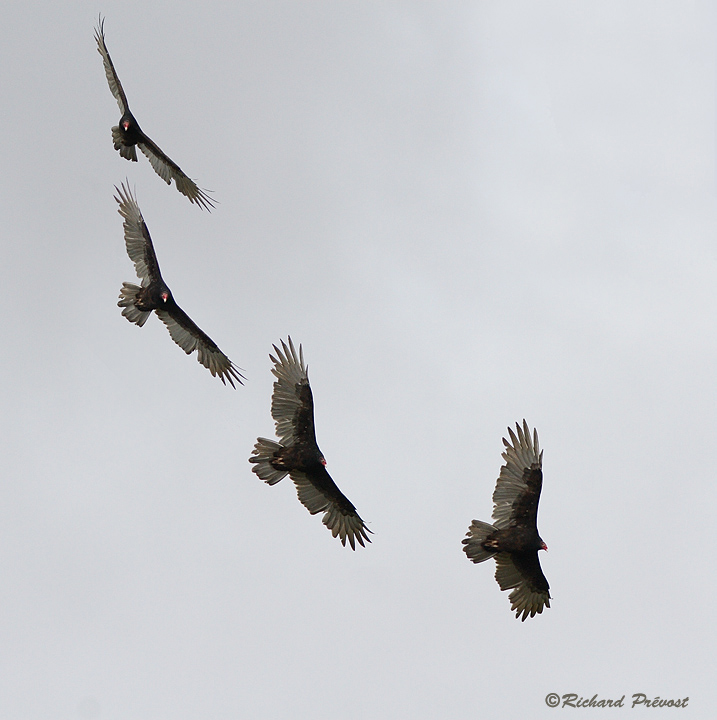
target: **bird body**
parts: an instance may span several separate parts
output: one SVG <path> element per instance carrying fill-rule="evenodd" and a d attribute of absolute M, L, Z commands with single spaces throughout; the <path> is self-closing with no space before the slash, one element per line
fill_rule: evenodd
<path fill-rule="evenodd" d="M 307 473 L 317 473 L 323 470 L 325 473 L 325 460 L 317 446 L 313 447 L 304 444 L 283 447 L 274 453 L 272 461 L 273 467 L 278 470 L 285 470 L 289 473 L 292 469 Z"/>
<path fill-rule="evenodd" d="M 143 141 L 145 136 L 136 120 L 127 107 L 117 126 L 111 127 L 114 149 L 119 151 L 122 157 L 137 163 L 136 146 Z"/>
<path fill-rule="evenodd" d="M 274 385 L 271 410 L 280 442 L 258 437 L 249 462 L 255 464 L 253 471 L 269 485 L 276 484 L 288 474 L 296 485 L 298 498 L 311 514 L 324 512 L 323 522 L 331 531 L 334 537 L 339 536 L 343 546 L 348 541 L 353 550 L 356 542 L 363 546 L 365 541 L 370 542 L 368 535 L 370 531 L 359 516 L 354 506 L 339 489 L 326 469 L 326 461 L 315 439 L 313 398 L 301 345 L 297 354 L 290 337 L 287 344 L 282 341 L 282 350 L 274 346 L 277 357 L 269 356 L 275 366 L 271 372 L 278 378 Z"/>
<path fill-rule="evenodd" d="M 496 529 L 483 543 L 485 548 L 494 548 L 499 552 L 517 553 L 536 552 L 544 548 L 544 544 L 537 532 L 530 528 L 521 525 L 518 525 L 507 528 L 501 529 Z"/>
<path fill-rule="evenodd" d="M 550 606 L 549 585 L 540 566 L 538 550 L 548 550 L 537 530 L 537 511 L 542 485 L 542 452 L 539 448 L 537 432 L 534 430 L 532 439 L 525 419 L 522 427 L 516 423 L 517 435 L 509 428 L 510 442 L 502 438 L 507 451 L 503 453 L 505 464 L 501 469 L 493 496 L 494 505 L 493 524 L 475 520 L 471 523 L 467 536 L 463 541 L 464 551 L 471 561 L 479 563 L 494 557 L 496 561 L 496 579 L 502 590 L 514 589 L 510 595 L 511 607 L 523 621 Z"/>

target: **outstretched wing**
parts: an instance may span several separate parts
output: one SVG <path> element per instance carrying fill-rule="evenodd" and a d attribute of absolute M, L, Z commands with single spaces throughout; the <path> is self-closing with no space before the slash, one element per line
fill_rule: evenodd
<path fill-rule="evenodd" d="M 188 177 L 175 162 L 170 159 L 147 135 L 143 133 L 143 139 L 137 145 L 148 159 L 156 173 L 169 185 L 174 178 L 177 189 L 192 202 L 209 211 L 215 207 L 215 202 L 207 195 L 207 191 L 200 189 L 193 180 Z"/>
<path fill-rule="evenodd" d="M 290 476 L 297 487 L 297 494 L 302 504 L 313 514 L 325 512 L 322 522 L 331 530 L 333 537 L 339 537 L 345 547 L 347 539 L 351 547 L 355 551 L 355 542 L 365 547 L 365 542 L 371 542 L 368 536 L 371 532 L 365 525 L 353 505 L 343 494 L 336 485 L 324 467 L 316 472 L 308 473 L 297 471 L 291 471 Z"/>
<path fill-rule="evenodd" d="M 102 57 L 106 76 L 111 92 L 117 101 L 122 115 L 129 110 L 127 99 L 110 57 L 109 53 L 106 46 L 104 34 L 104 18 L 99 17 L 98 25 L 95 29 L 95 37 L 98 47 L 98 51 Z"/>
<path fill-rule="evenodd" d="M 522 615 L 523 622 L 528 616 L 532 617 L 536 614 L 542 613 L 544 607 L 550 607 L 549 585 L 540 566 L 537 551 L 525 553 L 500 553 L 495 556 L 496 564 L 495 578 L 502 590 L 514 589 L 509 596 L 511 603 L 511 610 L 516 611 L 516 619 Z"/>
<path fill-rule="evenodd" d="M 117 194 L 115 198 L 119 205 L 118 211 L 124 219 L 124 235 L 127 252 L 130 258 L 135 265 L 136 272 L 141 281 L 142 286 L 146 287 L 152 281 L 162 281 L 160 270 L 149 232 L 136 200 L 127 186 L 123 183 L 120 188 L 115 187 Z"/>
<path fill-rule="evenodd" d="M 172 338 L 188 355 L 196 349 L 198 353 L 198 362 L 211 371 L 212 376 L 218 376 L 225 385 L 227 380 L 234 389 L 234 379 L 241 385 L 243 377 L 236 366 L 232 362 L 219 348 L 213 340 L 200 329 L 176 303 L 173 298 L 168 301 L 165 309 L 156 309 L 156 314 L 166 326 Z"/>
<path fill-rule="evenodd" d="M 297 443 L 306 442 L 316 446 L 313 398 L 308 378 L 308 372 L 303 359 L 303 350 L 301 344 L 297 353 L 290 336 L 287 344 L 282 340 L 282 351 L 275 344 L 273 347 L 277 357 L 269 356 L 275 366 L 271 371 L 276 377 L 272 396 L 271 413 L 276 425 L 276 433 L 284 447 Z"/>
<path fill-rule="evenodd" d="M 494 508 L 492 516 L 496 527 L 501 529 L 516 523 L 531 526 L 536 524 L 538 503 L 542 486 L 542 453 L 539 448 L 537 430 L 534 430 L 532 439 L 525 419 L 522 428 L 516 423 L 517 435 L 508 427 L 511 443 L 502 438 L 507 451 L 501 454 L 506 463 L 501 468 L 493 496 Z"/>

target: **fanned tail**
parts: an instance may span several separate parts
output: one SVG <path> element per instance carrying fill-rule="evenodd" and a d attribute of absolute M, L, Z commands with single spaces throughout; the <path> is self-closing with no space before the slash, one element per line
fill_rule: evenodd
<path fill-rule="evenodd" d="M 112 129 L 112 135 L 114 148 L 119 151 L 121 157 L 137 163 L 136 146 L 132 145 L 127 145 L 123 143 L 119 126 L 114 126 Z"/>
<path fill-rule="evenodd" d="M 258 438 L 248 462 L 255 464 L 253 471 L 261 479 L 270 485 L 276 484 L 288 474 L 288 472 L 275 469 L 271 463 L 275 456 L 275 453 L 283 447 L 282 445 L 266 438 Z"/>
<path fill-rule="evenodd" d="M 466 538 L 462 539 L 463 549 L 469 559 L 475 563 L 480 563 L 496 555 L 497 551 L 488 551 L 481 545 L 497 528 L 490 524 L 477 520 L 473 520 L 470 526 Z"/>
<path fill-rule="evenodd" d="M 152 311 L 141 311 L 136 306 L 137 296 L 142 288 L 131 283 L 124 282 L 120 292 L 120 300 L 117 305 L 123 308 L 122 315 L 131 322 L 136 324 L 142 328 Z"/>

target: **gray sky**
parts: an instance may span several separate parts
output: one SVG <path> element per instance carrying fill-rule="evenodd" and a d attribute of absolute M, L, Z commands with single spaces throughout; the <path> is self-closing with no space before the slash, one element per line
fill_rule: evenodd
<path fill-rule="evenodd" d="M 687 710 L 650 709 L 651 716 L 708 717 L 714 708 L 715 404 L 717 231 L 715 195 L 715 6 L 708 2 L 403 2 L 143 3 L 43 2 L 12 6 L 0 27 L 2 261 L 0 291 L 3 310 L 0 518 L 0 718 L 21 719 L 429 719 L 473 716 L 551 718 L 570 711 L 547 708 L 545 695 L 691 697 Z M 273 437 L 269 351 L 287 333 L 304 346 L 316 404 L 317 435 L 333 477 L 375 533 L 371 546 L 351 553 L 300 505 L 288 479 L 271 488 L 255 478 L 247 461 L 257 435 Z M 521 624 L 493 578 L 494 562 L 473 566 L 460 549 L 471 519 L 489 520 L 506 426 L 524 418 L 540 432 L 545 476 L 538 526 L 551 551 L 540 556 L 553 596 L 551 609 Z M 112 188 L 127 178 L 135 190 L 167 281 L 181 306 L 245 372 L 247 385 L 232 392 L 178 348 L 155 316 L 141 330 L 124 320 L 115 304 L 122 281 L 134 281 Z M 130 104 L 145 132 L 220 202 L 213 213 L 202 212 L 157 177 L 144 157 L 128 164 L 112 149 L 110 129 L 119 119 L 92 36 L 98 12 L 106 15 L 106 41 Z M 625 708 L 600 711 L 601 717 L 624 717 Z"/>

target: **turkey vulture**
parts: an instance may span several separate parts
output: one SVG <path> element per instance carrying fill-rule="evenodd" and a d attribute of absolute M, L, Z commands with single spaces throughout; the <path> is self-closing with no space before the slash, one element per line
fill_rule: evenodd
<path fill-rule="evenodd" d="M 102 57 L 107 80 L 111 91 L 118 103 L 122 115 L 118 126 L 111 127 L 114 147 L 122 157 L 133 162 L 137 161 L 135 145 L 146 155 L 156 173 L 169 185 L 174 178 L 177 189 L 192 202 L 208 210 L 215 206 L 214 201 L 201 189 L 142 131 L 130 110 L 127 99 L 106 47 L 103 27 L 104 19 L 100 18 L 95 34 L 98 50 Z"/>
<path fill-rule="evenodd" d="M 312 515 L 324 511 L 323 523 L 331 530 L 334 537 L 339 536 L 344 547 L 347 539 L 355 551 L 355 540 L 362 546 L 370 540 L 367 533 L 371 533 L 357 513 L 353 504 L 343 495 L 326 470 L 326 461 L 317 444 L 315 435 L 313 398 L 300 344 L 298 356 L 290 336 L 287 345 L 281 341 L 283 351 L 273 345 L 277 358 L 269 356 L 275 366 L 271 371 L 276 377 L 272 398 L 271 413 L 275 422 L 279 443 L 259 437 L 248 462 L 255 463 L 253 471 L 269 485 L 275 484 L 289 474 L 296 486 L 299 499 Z"/>
<path fill-rule="evenodd" d="M 502 591 L 515 588 L 509 597 L 511 608 L 522 621 L 543 611 L 544 606 L 550 607 L 549 585 L 541 570 L 537 551 L 548 549 L 537 531 L 537 512 L 542 483 L 542 452 L 539 448 L 537 430 L 534 429 L 532 441 L 527 424 L 524 419 L 522 428 L 516 422 L 517 436 L 508 428 L 512 444 L 502 438 L 507 451 L 501 454 L 504 460 L 493 496 L 494 508 L 492 516 L 495 524 L 473 520 L 463 544 L 466 555 L 476 564 L 493 557 L 496 561 L 496 579 Z"/>
<path fill-rule="evenodd" d="M 121 189 L 114 186 L 119 196 L 115 198 L 119 205 L 118 211 L 124 219 L 124 233 L 127 253 L 135 265 L 136 272 L 141 281 L 141 287 L 124 281 L 118 306 L 123 308 L 122 315 L 139 326 L 143 326 L 153 309 L 166 326 L 173 340 L 188 354 L 198 350 L 198 361 L 221 379 L 224 384 L 227 379 L 233 388 L 235 380 L 242 384 L 242 377 L 238 369 L 210 338 L 198 327 L 176 303 L 170 290 L 162 278 L 150 235 L 138 205 L 128 188 L 123 184 Z"/>

